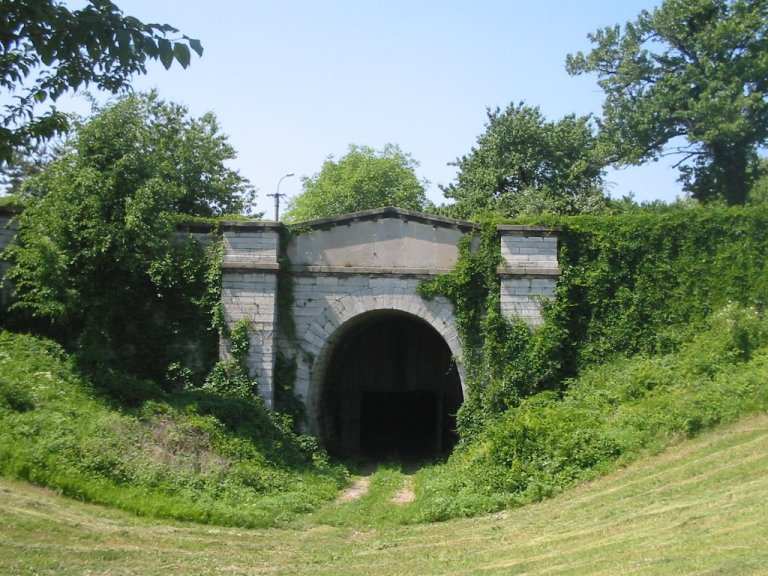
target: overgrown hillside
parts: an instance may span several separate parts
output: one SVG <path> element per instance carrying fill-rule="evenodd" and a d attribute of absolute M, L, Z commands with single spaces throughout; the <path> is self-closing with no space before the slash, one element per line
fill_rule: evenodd
<path fill-rule="evenodd" d="M 649 453 L 654 453 L 720 423 L 733 421 L 747 414 L 768 410 L 768 321 L 754 310 L 733 305 L 711 316 L 708 327 L 674 353 L 620 359 L 585 369 L 579 377 L 565 383 L 563 394 L 548 391 L 531 396 L 491 420 L 471 441 L 460 446 L 445 464 L 422 470 L 417 479 L 417 501 L 410 518 L 418 520 L 437 520 L 499 510 L 507 506 L 533 502 L 552 495 L 583 480 L 592 479 Z"/>
<path fill-rule="evenodd" d="M 123 377 L 122 385 L 143 392 L 145 399 L 134 408 L 116 404 L 74 370 L 73 362 L 56 344 L 32 337 L 4 332 L 0 334 L 0 473 L 53 488 L 71 497 L 114 506 L 140 514 L 227 525 L 252 526 L 270 525 L 307 511 L 335 495 L 346 476 L 342 468 L 330 465 L 311 439 L 295 435 L 278 415 L 268 413 L 260 403 L 201 391 L 166 394 L 151 384 Z"/>
<path fill-rule="evenodd" d="M 500 316 L 498 267 L 500 258 L 494 223 L 485 227 L 480 250 L 472 253 L 470 242 L 464 243 L 460 260 L 454 272 L 424 286 L 422 293 L 426 298 L 441 293 L 454 301 L 459 329 L 463 338 L 470 392 L 458 419 L 465 440 L 483 428 L 485 421 L 518 404 L 521 399 L 543 390 L 564 390 L 564 383 L 585 369 L 625 356 L 673 353 L 705 327 L 709 316 L 734 302 L 762 313 L 768 304 L 768 208 L 707 208 L 681 206 L 655 210 L 641 210 L 614 216 L 539 217 L 526 222 L 558 227 L 560 274 L 555 301 L 543 304 L 546 324 L 533 333 L 523 324 L 511 324 Z"/>
<path fill-rule="evenodd" d="M 765 311 L 768 300 L 768 211 L 764 208 L 673 208 L 619 215 L 540 219 L 535 222 L 559 227 L 561 273 L 555 302 L 545 305 L 546 324 L 532 334 L 524 325 L 507 323 L 498 313 L 497 242 L 492 225 L 485 230 L 481 250 L 472 254 L 467 243 L 456 271 L 425 288 L 425 295 L 441 293 L 453 299 L 468 352 L 469 397 L 458 413 L 463 442 L 446 464 L 421 473 L 417 486 L 419 509 L 413 516 L 419 519 L 438 519 L 495 510 L 510 504 L 539 499 L 673 442 L 713 425 L 768 406 L 767 348 Z"/>
<path fill-rule="evenodd" d="M 367 527 L 353 526 L 311 528 L 302 522 L 287 529 L 247 530 L 153 521 L 101 507 L 87 505 L 23 484 L 0 479 L 0 573 L 9 575 L 50 574 L 134 574 L 145 576 L 204 574 L 273 575 L 277 573 L 301 575 L 476 575 L 543 574 L 596 575 L 763 574 L 768 563 L 768 501 L 765 497 L 768 487 L 768 415 L 761 415 L 722 428 L 543 503 L 483 517 L 416 526 Z"/>
<path fill-rule="evenodd" d="M 580 216 L 550 221 L 563 229 L 560 235 L 562 276 L 559 281 L 558 302 L 550 317 L 566 333 L 565 346 L 562 350 L 566 371 L 573 373 L 582 367 L 605 362 L 617 354 L 625 355 L 672 352 L 705 325 L 707 318 L 730 303 L 736 303 L 763 311 L 768 305 L 768 210 L 765 206 L 749 208 L 687 207 L 683 206 L 607 217 Z"/>
<path fill-rule="evenodd" d="M 473 515 L 544 498 L 713 426 L 768 407 L 768 321 L 764 316 L 768 295 L 768 209 L 676 209 L 603 217 L 575 217 L 544 222 L 561 227 L 561 274 L 556 301 L 545 306 L 546 324 L 536 331 L 504 321 L 498 310 L 498 241 L 491 226 L 485 229 L 482 248 L 474 254 L 466 243 L 456 271 L 423 288 L 425 296 L 442 293 L 453 299 L 465 348 L 470 393 L 458 416 L 463 440 L 447 462 L 426 467 L 415 477 L 416 502 L 394 506 L 387 496 L 316 517 L 316 521 L 410 523 Z M 5 332 L 0 337 L 0 473 L 61 490 L 65 494 L 149 515 L 241 526 L 266 526 L 314 509 L 334 498 L 348 473 L 330 462 L 310 437 L 294 434 L 287 419 L 267 411 L 253 395 L 231 387 L 252 388 L 252 380 L 220 363 L 209 377 L 209 386 L 167 393 L 153 383 L 113 372 L 99 375 L 97 386 L 75 369 L 75 362 L 52 342 Z"/>

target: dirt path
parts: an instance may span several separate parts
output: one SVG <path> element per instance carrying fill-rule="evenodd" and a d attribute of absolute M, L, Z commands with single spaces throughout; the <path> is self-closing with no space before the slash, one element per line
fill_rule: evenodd
<path fill-rule="evenodd" d="M 393 496 L 390 501 L 394 504 L 406 504 L 414 501 L 416 497 L 413 488 L 412 476 L 409 475 L 405 477 L 403 485 Z"/>
<path fill-rule="evenodd" d="M 358 499 L 365 495 L 368 491 L 370 483 L 370 475 L 368 476 L 364 476 L 356 480 L 340 494 L 336 501 L 339 503 L 347 503 Z"/>
<path fill-rule="evenodd" d="M 347 503 L 358 499 L 364 496 L 368 491 L 370 484 L 370 476 L 365 476 L 356 480 L 340 494 L 336 501 L 339 503 Z M 403 486 L 391 497 L 390 502 L 394 504 L 406 504 L 415 501 L 415 495 L 412 484 L 412 478 L 409 476 L 404 479 Z"/>
<path fill-rule="evenodd" d="M 359 478 L 355 479 L 339 496 L 336 501 L 338 503 L 348 503 L 359 499 L 367 494 L 370 486 L 371 477 L 376 471 L 378 466 L 374 464 L 364 467 Z M 418 465 L 413 467 L 407 467 L 404 471 L 405 477 L 402 485 L 395 493 L 390 500 L 391 503 L 400 505 L 409 503 L 415 501 L 415 494 L 413 488 L 413 476 L 418 469 Z"/>
<path fill-rule="evenodd" d="M 345 503 L 357 500 L 362 497 L 368 492 L 370 484 L 371 476 L 375 473 L 378 468 L 378 464 L 372 463 L 368 463 L 363 466 L 360 472 L 360 477 L 357 479 L 340 494 L 337 499 L 337 503 Z"/>

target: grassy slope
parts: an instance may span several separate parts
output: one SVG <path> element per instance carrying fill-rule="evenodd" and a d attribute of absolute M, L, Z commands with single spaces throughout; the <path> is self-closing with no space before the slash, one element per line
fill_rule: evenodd
<path fill-rule="evenodd" d="M 364 530 L 305 525 L 287 529 L 237 530 L 139 519 L 126 513 L 77 502 L 28 485 L 0 480 L 0 574 L 80 574 L 177 574 L 486 574 L 533 573 L 584 574 L 761 573 L 768 564 L 768 415 L 762 414 L 718 429 L 611 475 L 565 493 L 549 501 L 490 516 L 428 525 Z"/>
<path fill-rule="evenodd" d="M 347 472 L 302 454 L 299 439 L 276 428 L 262 406 L 211 395 L 167 395 L 135 407 L 116 410 L 103 402 L 55 345 L 26 336 L 0 333 L 0 473 L 61 491 L 66 495 L 147 516 L 251 528 L 281 525 L 304 513 L 318 511 L 302 521 L 366 529 L 479 515 L 543 499 L 579 482 L 596 477 L 670 444 L 680 437 L 693 436 L 717 424 L 768 409 L 768 320 L 751 310 L 732 306 L 712 316 L 709 327 L 672 355 L 621 360 L 585 371 L 562 398 L 546 393 L 530 398 L 490 423 L 475 442 L 459 447 L 447 463 L 424 467 L 413 480 L 416 500 L 406 505 L 393 505 L 389 500 L 406 480 L 401 471 L 385 466 L 371 477 L 369 495 L 343 506 L 323 505 L 335 497 Z"/>
<path fill-rule="evenodd" d="M 154 389 L 155 399 L 141 403 L 139 407 L 115 407 L 74 369 L 72 360 L 51 342 L 24 335 L 0 332 L 0 474 L 46 486 L 78 499 L 111 505 L 137 514 L 226 525 L 264 527 L 309 511 L 335 496 L 347 473 L 343 469 L 312 459 L 300 444 L 301 439 L 277 426 L 261 404 L 198 391 L 165 395 Z"/>

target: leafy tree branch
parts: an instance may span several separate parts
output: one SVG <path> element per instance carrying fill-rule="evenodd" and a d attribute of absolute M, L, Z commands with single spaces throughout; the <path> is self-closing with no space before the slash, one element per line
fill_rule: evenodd
<path fill-rule="evenodd" d="M 617 164 L 638 164 L 671 153 L 683 155 L 678 165 L 685 189 L 702 202 L 722 198 L 730 204 L 743 204 L 746 200 L 758 158 L 757 149 L 768 141 L 768 4 L 763 0 L 665 0 L 659 8 L 641 12 L 635 21 L 604 28 L 588 36 L 595 47 L 588 54 L 578 53 L 567 57 L 567 70 L 574 75 L 594 73 L 605 94 L 601 135 L 614 151 Z M 687 144 L 670 146 L 678 137 L 686 138 Z"/>
<path fill-rule="evenodd" d="M 110 0 L 90 0 L 83 9 L 71 10 L 63 3 L 56 0 L 5 0 L 0 7 L 0 88 L 10 96 L 0 115 L 0 166 L 11 159 L 14 151 L 68 131 L 69 123 L 67 116 L 52 107 L 41 113 L 38 107 L 47 102 L 54 102 L 67 92 L 92 85 L 114 94 L 128 89 L 133 75 L 146 73 L 147 61 L 159 60 L 167 70 L 175 62 L 185 68 L 190 64 L 192 52 L 202 56 L 203 48 L 199 40 L 189 38 L 168 24 L 145 23 L 131 16 L 127 16 Z"/>

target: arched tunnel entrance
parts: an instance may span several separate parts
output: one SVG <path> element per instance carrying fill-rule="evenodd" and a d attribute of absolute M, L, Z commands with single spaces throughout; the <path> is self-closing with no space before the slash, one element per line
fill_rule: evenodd
<path fill-rule="evenodd" d="M 323 440 L 329 450 L 343 455 L 357 453 L 372 459 L 422 460 L 448 454 L 456 442 L 456 415 L 463 398 L 460 378 L 449 347 L 440 335 L 429 324 L 410 314 L 389 311 L 372 313 L 358 319 L 344 332 L 331 354 L 321 393 L 321 423 Z"/>

